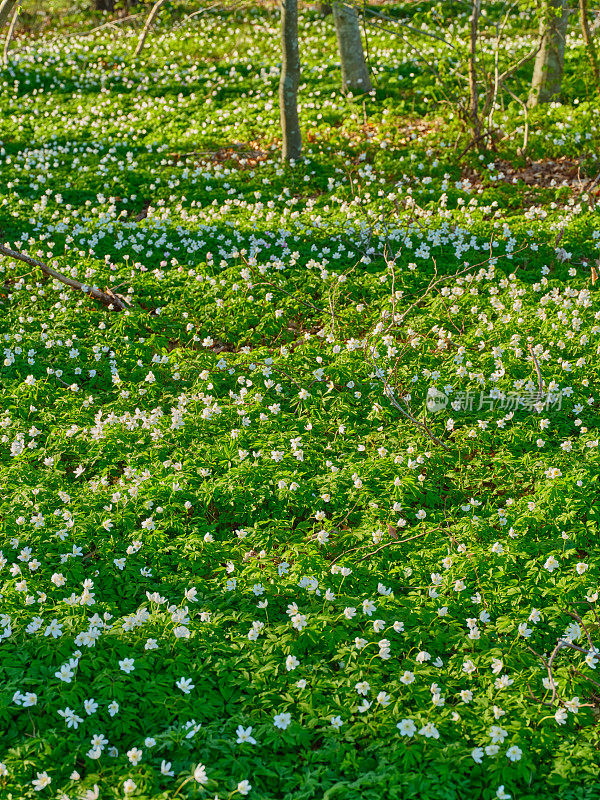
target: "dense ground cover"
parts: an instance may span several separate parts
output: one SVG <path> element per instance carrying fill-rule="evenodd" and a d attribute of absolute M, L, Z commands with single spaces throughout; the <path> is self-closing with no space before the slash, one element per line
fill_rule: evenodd
<path fill-rule="evenodd" d="M 130 60 L 136 32 L 107 28 L 83 37 L 66 28 L 18 38 L 0 81 L 0 238 L 78 278 L 123 295 L 130 307 L 117 314 L 19 264 L 0 260 L 0 489 L 0 721 L 0 795 L 7 798 L 250 797 L 272 800 L 415 798 L 598 798 L 598 627 L 598 449 L 600 316 L 595 285 L 600 227 L 593 184 L 600 136 L 583 47 L 575 33 L 568 40 L 566 102 L 528 114 L 529 160 L 520 154 L 525 122 L 518 104 L 497 110 L 497 152 L 467 153 L 437 85 L 405 40 L 373 29 L 368 40 L 377 91 L 365 100 L 341 96 L 331 20 L 306 11 L 301 21 L 304 84 L 301 89 L 305 158 L 291 168 L 278 161 L 278 16 L 266 8 L 184 20 L 173 11 L 136 65 Z M 511 42 L 519 53 L 536 33 L 516 19 Z M 421 53 L 444 63 L 442 45 L 429 39 Z M 467 15 L 452 8 L 454 36 L 464 35 Z M 81 32 L 93 23 L 75 16 Z"/>

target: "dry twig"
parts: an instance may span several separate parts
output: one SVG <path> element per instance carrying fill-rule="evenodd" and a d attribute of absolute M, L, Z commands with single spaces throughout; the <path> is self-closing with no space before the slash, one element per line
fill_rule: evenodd
<path fill-rule="evenodd" d="M 537 376 L 538 380 L 538 392 L 536 402 L 539 402 L 543 394 L 543 384 L 540 366 L 537 358 L 531 344 L 528 344 L 528 348 L 535 366 Z"/>

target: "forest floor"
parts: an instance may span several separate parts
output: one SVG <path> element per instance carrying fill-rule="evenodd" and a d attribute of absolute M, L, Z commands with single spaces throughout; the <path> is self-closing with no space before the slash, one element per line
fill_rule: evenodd
<path fill-rule="evenodd" d="M 508 95 L 501 97 L 487 150 L 471 148 L 453 102 L 463 90 L 443 41 L 368 25 L 368 54 L 375 90 L 365 98 L 342 95 L 332 21 L 307 8 L 301 16 L 303 159 L 289 167 L 280 163 L 278 18 L 274 8 L 251 6 L 187 17 L 180 7 L 167 7 L 137 64 L 132 57 L 140 24 L 75 11 L 45 25 L 41 3 L 26 12 L 0 76 L 0 240 L 89 286 L 112 292 L 126 310 L 112 310 L 21 262 L 0 257 L 0 716 L 0 798 L 254 798 L 258 800 L 532 800 L 600 798 L 598 763 L 600 700 L 598 588 L 600 333 L 598 290 L 600 123 L 588 62 L 575 25 L 568 39 L 563 102 L 527 111 Z M 438 35 L 464 37 L 469 22 L 462 6 L 450 4 L 447 23 L 414 3 L 388 13 Z M 504 57 L 517 57 L 535 42 L 536 28 L 521 16 L 510 23 Z M 531 63 L 510 79 L 512 94 L 526 97 Z M 482 58 L 492 59 L 491 38 L 483 39 Z M 445 84 L 426 66 L 434 60 Z"/>

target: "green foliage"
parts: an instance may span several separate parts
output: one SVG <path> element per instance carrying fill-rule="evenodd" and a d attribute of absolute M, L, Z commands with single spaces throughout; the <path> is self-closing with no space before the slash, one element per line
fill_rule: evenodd
<path fill-rule="evenodd" d="M 111 289 L 127 299 L 128 310 L 117 314 L 20 263 L 0 261 L 0 538 L 0 797 L 229 798 L 249 793 L 258 800 L 380 800 L 492 798 L 597 800 L 598 780 L 598 548 L 599 323 L 595 270 L 600 230 L 592 181 L 597 169 L 597 100 L 585 96 L 587 62 L 577 41 L 568 52 L 567 103 L 529 114 L 529 155 L 516 155 L 525 131 L 519 106 L 495 111 L 504 136 L 497 153 L 459 158 L 458 128 L 412 48 L 381 30 L 368 38 L 378 88 L 365 102 L 339 95 L 332 23 L 307 10 L 302 18 L 304 159 L 291 170 L 279 162 L 277 14 L 261 7 L 185 20 L 174 3 L 136 66 L 130 62 L 137 29 L 103 29 L 93 36 L 21 38 L 0 84 L 0 226 L 2 237 L 75 279 Z M 414 18 L 434 31 L 449 10 L 420 5 Z M 518 17 L 508 31 L 516 53 L 527 46 Z M 450 76 L 447 52 L 433 40 L 425 46 Z M 452 4 L 456 37 L 467 29 L 463 5 Z M 64 21 L 66 35 L 87 18 L 82 10 Z M 444 398 L 438 409 L 426 406 L 433 388 Z"/>

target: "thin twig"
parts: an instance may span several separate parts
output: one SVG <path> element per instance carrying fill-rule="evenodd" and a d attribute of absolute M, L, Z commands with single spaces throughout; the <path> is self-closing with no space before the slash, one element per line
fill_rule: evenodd
<path fill-rule="evenodd" d="M 534 695 L 528 682 L 527 683 L 527 687 L 529 691 L 529 695 L 531 699 L 538 703 L 547 707 L 553 707 L 553 703 L 548 702 L 541 699 Z M 534 654 L 539 657 L 537 653 Z"/>
<path fill-rule="evenodd" d="M 401 540 L 393 540 L 378 548 L 359 560 L 359 563 L 385 547 L 394 544 L 399 544 L 419 538 L 432 531 L 426 531 L 417 535 Z M 360 545 L 344 552 L 337 556 L 330 563 L 330 567 L 342 558 L 358 550 L 363 549 L 363 545 Z M 433 529 L 437 531 L 442 529 Z"/>
<path fill-rule="evenodd" d="M 384 332 L 383 324 L 381 320 L 365 340 L 364 351 L 365 359 L 374 369 L 375 377 L 382 381 L 384 388 L 384 393 L 395 408 L 415 425 L 422 430 L 431 441 L 443 447 L 449 453 L 451 449 L 432 432 L 426 423 L 417 419 L 408 407 L 402 408 L 395 396 L 394 389 L 387 380 L 383 371 L 368 355 L 370 351 L 369 342 L 374 336 Z M 390 324 L 386 330 L 394 324 L 399 325 L 415 306 L 421 302 L 438 284 L 446 280 L 450 280 L 490 262 L 498 259 L 491 254 L 489 258 L 475 265 L 469 265 L 453 274 L 437 278 L 437 266 L 434 278 L 427 288 L 398 319 L 395 314 L 391 318 Z M 393 262 L 387 262 L 389 267 L 393 266 Z"/>
<path fill-rule="evenodd" d="M 579 675 L 587 680 L 597 687 L 600 687 L 600 683 L 592 679 L 587 675 L 574 668 L 573 667 L 573 672 L 578 675 Z"/>
<path fill-rule="evenodd" d="M 576 620 L 584 630 L 591 649 L 594 649 L 594 645 L 589 632 L 585 624 L 582 619 L 577 613 L 573 612 L 565 612 L 570 616 Z"/>
<path fill-rule="evenodd" d="M 536 56 L 541 46 L 541 42 L 538 45 L 513 65 L 505 70 L 499 77 L 499 81 L 500 85 L 515 72 Z"/>
<path fill-rule="evenodd" d="M 408 538 L 400 540 L 393 540 L 382 545 L 373 551 L 364 556 L 363 558 L 359 559 L 359 563 L 371 557 L 381 550 L 392 545 L 399 545 L 422 537 L 431 532 L 432 531 L 424 531 L 424 532 Z"/>
<path fill-rule="evenodd" d="M 582 604 L 584 603 L 588 606 L 595 616 L 597 622 L 600 626 L 600 617 L 597 612 L 593 605 L 586 598 L 585 600 L 579 601 L 573 601 L 578 604 Z"/>
<path fill-rule="evenodd" d="M 222 7 L 222 3 L 218 2 L 213 4 L 210 6 L 200 9 L 185 16 L 184 19 L 188 20 L 207 12 L 213 9 L 218 7 Z M 234 3 L 231 7 L 235 8 L 242 5 L 242 3 Z M 227 9 L 230 10 L 231 6 Z"/>
<path fill-rule="evenodd" d="M 535 366 L 536 371 L 538 380 L 538 392 L 536 402 L 539 402 L 543 394 L 542 376 L 540 367 L 539 362 L 536 356 L 531 344 L 528 344 L 528 348 Z"/>
<path fill-rule="evenodd" d="M 560 639 L 559 639 L 550 657 L 547 661 L 535 651 L 531 647 L 527 646 L 527 649 L 539 658 L 547 668 L 548 676 L 552 689 L 552 696 L 550 704 L 553 704 L 557 696 L 557 690 L 552 671 L 552 664 L 554 659 L 558 653 L 566 644 Z"/>
<path fill-rule="evenodd" d="M 509 95 L 520 104 L 523 109 L 524 115 L 524 126 L 523 145 L 520 152 L 520 155 L 524 155 L 528 146 L 529 130 L 528 109 L 526 103 L 510 90 L 505 88 Z"/>
<path fill-rule="evenodd" d="M 429 37 L 441 42 L 453 49 L 456 49 L 454 45 L 442 37 L 427 31 L 421 30 L 413 27 L 402 20 L 393 18 L 369 8 L 366 8 L 366 12 L 371 15 L 385 20 L 391 22 L 396 23 L 416 34 Z"/>
<path fill-rule="evenodd" d="M 387 382 L 385 378 L 377 374 L 381 371 L 373 362 L 369 362 L 375 367 L 376 372 L 375 374 L 381 379 L 384 384 L 384 392 L 394 407 L 427 435 L 432 441 L 441 446 L 449 453 L 450 449 L 446 444 L 433 434 L 427 425 L 419 420 L 409 411 L 402 408 L 394 396 L 392 387 Z"/>
<path fill-rule="evenodd" d="M 573 642 L 563 640 L 559 640 L 564 647 L 568 647 L 577 651 L 583 653 L 587 655 L 590 651 L 589 649 L 586 649 L 572 643 Z M 594 651 L 597 649 L 592 646 L 592 650 Z"/>
<path fill-rule="evenodd" d="M 89 36 L 102 30 L 107 27 L 115 27 L 118 25 L 140 16 L 141 12 L 136 13 L 116 20 L 110 20 L 94 28 L 87 31 L 74 32 L 61 35 L 52 40 L 53 42 L 64 38 L 81 37 Z"/>

